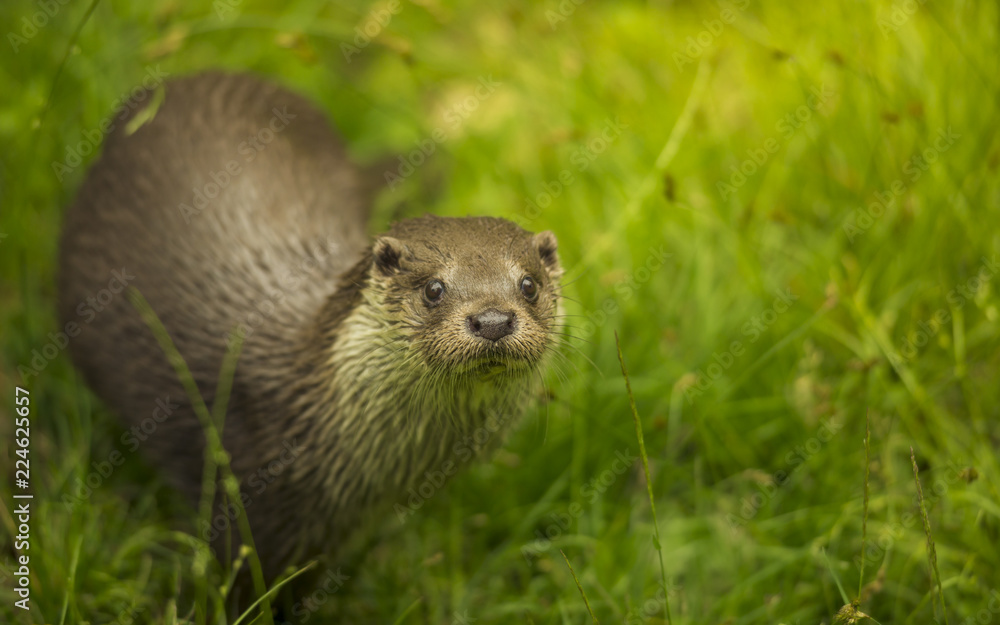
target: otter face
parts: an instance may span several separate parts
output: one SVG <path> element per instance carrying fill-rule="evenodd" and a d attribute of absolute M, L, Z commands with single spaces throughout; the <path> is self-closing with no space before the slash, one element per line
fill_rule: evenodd
<path fill-rule="evenodd" d="M 413 353 L 431 372 L 478 378 L 531 373 L 554 341 L 561 273 L 555 236 L 549 231 L 533 234 L 506 220 L 494 218 L 445 218 L 429 216 L 400 222 L 376 240 L 373 250 L 372 281 L 380 285 L 389 318 L 397 320 L 397 331 L 409 341 L 408 356 Z"/>

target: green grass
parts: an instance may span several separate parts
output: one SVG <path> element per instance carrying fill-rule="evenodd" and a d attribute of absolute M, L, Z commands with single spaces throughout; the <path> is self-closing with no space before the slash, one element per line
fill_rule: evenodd
<path fill-rule="evenodd" d="M 365 559 L 341 566 L 342 582 L 308 622 L 393 623 L 581 623 L 598 622 L 664 623 L 666 611 L 655 534 L 660 538 L 672 623 L 830 623 L 847 603 L 883 624 L 943 622 L 990 614 L 1000 590 L 1000 334 L 998 274 L 969 283 L 1000 250 L 1000 10 L 995 2 L 840 2 L 815 9 L 807 4 L 752 0 L 735 4 L 728 25 L 714 3 L 585 2 L 553 24 L 559 2 L 407 2 L 375 39 L 346 62 L 342 48 L 375 4 L 241 1 L 221 20 L 208 2 L 98 2 L 65 5 L 14 52 L 9 40 L 40 7 L 25 0 L 0 5 L 0 164 L 0 438 L 6 470 L 0 489 L 0 622 L 25 623 L 185 622 L 205 575 L 214 589 L 225 582 L 222 572 L 198 559 L 196 516 L 135 453 L 73 506 L 79 485 L 120 446 L 117 423 L 87 391 L 63 352 L 26 383 L 32 398 L 32 612 L 12 609 L 13 407 L 19 372 L 56 332 L 54 274 L 60 218 L 94 154 L 60 178 L 51 166 L 92 133 L 149 70 L 178 75 L 210 67 L 256 70 L 306 94 L 330 112 L 360 162 L 412 151 L 440 128 L 447 138 L 428 161 L 378 199 L 374 232 L 396 216 L 431 213 L 501 215 L 559 236 L 576 349 L 551 377 L 553 399 L 528 416 L 495 459 L 472 467 L 400 525 L 392 518 Z M 614 346 L 617 329 L 645 439 L 649 478 L 638 461 L 639 445 Z M 925 169 L 914 159 L 950 129 L 955 137 Z M 909 450 L 913 446 L 933 543 L 925 534 Z M 490 78 L 499 84 L 469 111 L 462 103 Z M 862 216 L 899 181 L 894 201 Z M 866 413 L 871 411 L 870 464 L 865 468 Z M 941 592 L 927 562 L 932 543 Z"/>

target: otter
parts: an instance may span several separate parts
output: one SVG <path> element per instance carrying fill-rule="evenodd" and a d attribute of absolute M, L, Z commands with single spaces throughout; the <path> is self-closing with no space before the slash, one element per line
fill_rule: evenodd
<path fill-rule="evenodd" d="M 238 336 L 241 344 L 222 432 L 266 577 L 271 579 L 308 558 L 334 558 L 361 525 L 405 500 L 426 473 L 493 449 L 538 393 L 546 360 L 556 349 L 561 269 L 553 232 L 531 233 L 501 218 L 427 216 L 402 220 L 372 239 L 367 236 L 372 190 L 324 115 L 307 100 L 263 79 L 243 74 L 208 73 L 170 80 L 141 107 L 122 113 L 66 214 L 59 257 L 58 308 L 62 322 L 79 328 L 70 345 L 71 357 L 91 389 L 124 423 L 123 445 L 150 458 L 175 486 L 196 502 L 201 492 L 205 436 L 173 366 L 122 288 L 137 288 L 163 323 L 208 405 L 212 405 L 226 348 Z M 219 509 L 212 524 L 199 530 L 220 555 L 231 518 Z"/>

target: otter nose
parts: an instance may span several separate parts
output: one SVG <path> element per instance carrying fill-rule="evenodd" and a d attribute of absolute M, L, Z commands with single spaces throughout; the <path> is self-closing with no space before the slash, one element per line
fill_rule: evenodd
<path fill-rule="evenodd" d="M 492 308 L 467 318 L 469 329 L 473 335 L 496 341 L 505 336 L 512 334 L 514 330 L 514 314 L 510 312 L 502 312 L 494 308 Z"/>

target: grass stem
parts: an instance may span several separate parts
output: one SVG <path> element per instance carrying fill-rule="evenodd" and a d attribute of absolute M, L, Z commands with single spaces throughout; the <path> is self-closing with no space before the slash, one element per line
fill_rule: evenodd
<path fill-rule="evenodd" d="M 871 461 L 870 456 L 870 407 L 866 413 L 865 458 L 865 475 L 864 480 L 862 534 L 860 573 L 859 579 L 858 600 L 860 601 L 864 583 L 864 573 L 866 556 L 867 521 L 869 506 L 869 490 L 870 468 Z"/>
<path fill-rule="evenodd" d="M 921 516 L 926 537 L 929 563 L 931 573 L 933 581 L 936 585 L 944 623 L 948 625 L 948 618 L 936 554 L 935 544 L 933 540 L 928 516 L 925 507 L 921 484 L 919 478 L 919 470 L 915 458 L 913 447 L 911 445 L 910 450 L 911 463 L 917 490 L 918 505 Z M 934 611 L 936 615 L 936 605 L 932 599 L 932 603 L 935 607 Z"/>
<path fill-rule="evenodd" d="M 668 587 L 662 552 L 662 545 L 659 534 L 659 528 L 656 515 L 654 496 L 652 490 L 652 483 L 649 471 L 648 459 L 645 447 L 641 423 L 639 418 L 629 377 L 622 354 L 619 337 L 616 330 L 615 336 L 617 355 L 625 382 L 638 441 L 640 454 L 645 475 L 647 491 L 650 503 L 654 529 L 653 541 L 658 555 L 664 594 L 664 610 L 666 621 L 668 625 L 672 623 L 669 604 Z"/>
<path fill-rule="evenodd" d="M 262 567 L 253 540 L 246 513 L 239 492 L 239 484 L 231 470 L 228 453 L 224 449 L 220 433 L 201 395 L 193 376 L 162 323 L 144 296 L 135 287 L 129 287 L 129 298 L 159 342 L 170 363 L 174 368 L 192 404 L 194 410 L 201 423 L 206 439 L 205 464 L 214 462 L 221 473 L 222 483 L 228 497 L 237 510 L 237 521 L 243 541 L 251 550 L 248 558 L 255 592 L 260 599 L 261 614 L 266 625 L 274 625 Z M 228 355 L 223 368 L 232 357 Z M 241 345 L 237 342 L 236 347 L 237 352 Z"/>
<path fill-rule="evenodd" d="M 589 613 L 595 625 L 599 625 L 599 621 L 594 614 L 583 588 L 573 569 L 569 560 L 564 551 L 560 549 L 560 551 L 583 599 Z"/>

